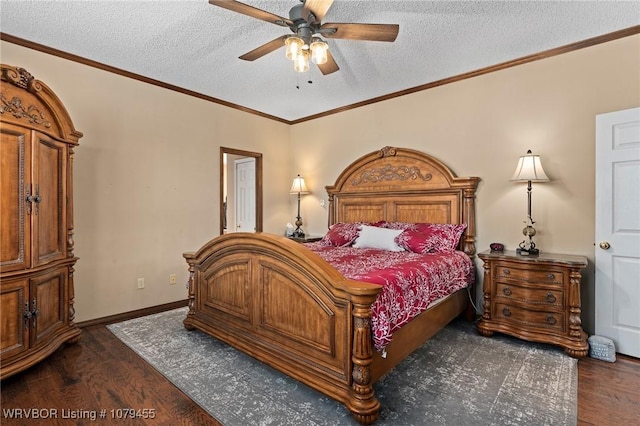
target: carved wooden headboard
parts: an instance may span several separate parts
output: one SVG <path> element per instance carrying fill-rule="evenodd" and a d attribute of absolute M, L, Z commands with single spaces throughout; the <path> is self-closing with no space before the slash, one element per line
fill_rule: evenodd
<path fill-rule="evenodd" d="M 385 221 L 467 224 L 467 228 L 459 247 L 472 258 L 475 254 L 475 192 L 480 179 L 476 177 L 457 177 L 448 167 L 438 160 L 424 153 L 414 150 L 387 146 L 378 151 L 362 156 L 347 167 L 339 176 L 334 185 L 326 187 L 329 198 L 329 225 L 339 222 L 370 222 Z"/>

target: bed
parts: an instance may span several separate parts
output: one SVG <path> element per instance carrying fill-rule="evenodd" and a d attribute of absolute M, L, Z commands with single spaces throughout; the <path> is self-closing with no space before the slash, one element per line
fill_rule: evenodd
<path fill-rule="evenodd" d="M 375 349 L 372 330 L 372 308 L 381 290 L 382 285 L 347 278 L 321 256 L 316 248 L 276 235 L 265 233 L 231 233 L 214 238 L 197 251 L 183 254 L 189 266 L 188 299 L 189 310 L 183 324 L 188 330 L 199 329 L 344 404 L 360 424 L 373 424 L 379 416 L 380 404 L 372 387 L 375 382 L 465 310 L 471 317 L 473 312 L 468 305 L 468 288 L 462 288 L 438 301 L 397 330 L 382 351 Z M 329 226 L 346 223 L 424 223 L 465 225 L 457 249 L 473 260 L 475 253 L 475 192 L 479 181 L 478 177 L 458 177 L 440 161 L 420 151 L 388 146 L 359 158 L 345 168 L 332 186 L 327 186 Z"/>

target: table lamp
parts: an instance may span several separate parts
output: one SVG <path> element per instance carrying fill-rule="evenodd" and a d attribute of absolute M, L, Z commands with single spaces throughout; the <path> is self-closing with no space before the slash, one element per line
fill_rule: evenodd
<path fill-rule="evenodd" d="M 525 236 L 525 240 L 520 243 L 516 252 L 521 255 L 532 255 L 534 256 L 539 254 L 539 250 L 533 241 L 533 236 L 535 236 L 536 232 L 531 214 L 531 202 L 532 182 L 548 182 L 549 180 L 542 167 L 539 155 L 533 155 L 531 150 L 528 150 L 526 155 L 520 157 L 514 175 L 510 180 L 517 182 L 527 182 L 527 191 L 528 205 L 526 225 L 522 232 Z"/>
<path fill-rule="evenodd" d="M 298 174 L 296 178 L 294 178 L 293 183 L 290 190 L 290 194 L 297 194 L 297 219 L 295 223 L 296 228 L 293 232 L 292 236 L 295 238 L 304 238 L 305 234 L 301 228 L 303 222 L 300 213 L 300 206 L 301 194 L 308 194 L 309 192 L 307 188 L 303 177 Z"/>

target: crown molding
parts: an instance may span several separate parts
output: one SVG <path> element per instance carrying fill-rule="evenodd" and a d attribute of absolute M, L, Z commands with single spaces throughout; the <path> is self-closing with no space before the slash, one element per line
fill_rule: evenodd
<path fill-rule="evenodd" d="M 109 72 L 187 95 L 286 124 L 293 125 L 365 106 L 452 83 L 540 60 L 638 34 L 640 33 L 640 25 L 639 25 L 598 36 L 508 61 L 414 87 L 330 110 L 317 114 L 294 120 L 287 120 L 236 104 L 137 74 L 47 46 L 17 37 L 0 31 L 0 40 L 18 45 Z"/>

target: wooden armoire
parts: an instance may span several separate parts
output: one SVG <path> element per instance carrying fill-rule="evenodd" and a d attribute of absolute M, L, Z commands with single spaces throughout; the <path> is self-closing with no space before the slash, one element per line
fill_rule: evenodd
<path fill-rule="evenodd" d="M 1 200 L 0 227 L 1 252 L 0 269 L 0 380 L 8 377 L 29 367 L 45 358 L 66 342 L 78 342 L 81 332 L 74 323 L 74 266 L 77 260 L 73 252 L 73 151 L 82 135 L 74 126 L 63 104 L 51 89 L 22 68 L 2 64 L 0 88 L 0 196 Z"/>

